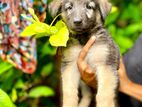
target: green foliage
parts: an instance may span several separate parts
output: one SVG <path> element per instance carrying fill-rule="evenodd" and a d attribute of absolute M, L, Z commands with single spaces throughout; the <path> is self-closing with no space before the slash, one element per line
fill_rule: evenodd
<path fill-rule="evenodd" d="M 49 43 L 53 46 L 57 46 L 55 47 L 62 46 L 66 46 L 67 42 L 69 38 L 69 32 L 66 25 L 65 24 L 62 20 L 58 21 L 55 25 L 56 26 L 52 26 L 52 25 L 56 19 L 60 14 L 56 16 L 50 25 L 49 25 L 45 23 L 40 22 L 38 18 L 34 12 L 35 11 L 31 8 L 29 8 L 29 10 L 30 14 L 34 17 L 32 18 L 27 17 L 25 14 L 22 14 L 23 17 L 32 22 L 32 24 L 26 27 L 21 34 L 21 36 L 34 36 L 36 38 L 45 37 L 43 36 L 48 36 L 50 35 L 49 39 Z"/>
<path fill-rule="evenodd" d="M 7 94 L 1 89 L 0 90 L 0 107 L 14 107 L 14 106 L 13 102 L 12 102 Z"/>
<path fill-rule="evenodd" d="M 0 62 L 0 69 L 1 67 L 0 71 L 0 75 L 8 70 L 13 67 L 12 65 L 6 62 L 3 62 L 1 59 Z"/>
<path fill-rule="evenodd" d="M 69 38 L 69 32 L 66 26 L 63 22 L 64 21 L 58 21 L 55 26 L 57 28 L 58 32 L 55 34 L 51 36 L 49 40 L 50 44 L 52 44 L 52 46 L 57 46 L 55 47 L 61 46 L 65 46 L 66 47 L 67 42 Z"/>
<path fill-rule="evenodd" d="M 142 14 L 141 10 L 142 2 L 139 0 L 136 1 L 132 0 L 131 2 L 127 1 L 127 2 L 122 1 L 118 1 L 120 2 L 119 4 L 117 0 L 113 0 L 115 1 L 111 1 L 115 4 L 113 7 L 117 8 L 116 10 L 111 12 L 107 18 L 106 22 L 106 26 L 114 39 L 119 46 L 122 54 L 126 53 L 128 50 L 128 49 L 132 47 L 135 41 L 138 37 L 142 31 Z"/>
<path fill-rule="evenodd" d="M 14 103 L 17 99 L 17 92 L 15 88 L 13 88 L 12 91 L 11 95 L 11 99 Z"/>
<path fill-rule="evenodd" d="M 59 97 L 60 93 L 59 92 L 59 79 L 59 73 L 56 68 L 56 63 L 57 59 L 55 56 L 57 49 L 57 48 L 51 46 L 49 42 L 50 37 L 41 33 L 41 36 L 46 36 L 41 38 L 37 39 L 37 58 L 38 62 L 37 69 L 35 73 L 31 75 L 25 74 L 23 72 L 16 69 L 11 65 L 0 60 L 0 88 L 5 91 L 6 92 L 4 92 L 0 90 L 0 107 L 4 107 L 9 101 L 11 105 L 6 106 L 6 107 L 10 107 L 12 106 L 12 102 L 14 102 L 17 107 L 59 107 L 59 102 L 60 104 Z M 142 1 L 140 0 L 130 0 L 132 1 L 126 0 L 128 1 L 120 0 L 112 0 L 113 4 L 113 11 L 112 11 L 107 18 L 106 22 L 106 26 L 114 39 L 119 46 L 122 54 L 126 53 L 128 49 L 132 47 L 134 42 L 142 31 L 142 11 L 141 13 L 142 7 Z M 59 30 L 56 23 L 56 29 L 53 25 L 50 29 L 50 33 L 55 34 Z M 46 24 L 48 21 L 48 25 L 52 21 L 51 17 L 47 13 Z M 34 23 L 35 21 L 38 22 L 38 18 L 37 20 L 35 15 L 34 17 L 34 21 L 33 19 L 28 19 L 30 20 Z M 43 29 L 48 28 L 47 25 L 40 25 L 42 24 L 38 25 L 43 28 Z M 27 32 L 27 34 L 24 34 L 25 36 L 30 34 L 30 32 Z M 36 30 L 31 29 L 35 32 Z M 30 35 L 33 35 L 33 31 L 32 34 Z M 40 37 L 40 35 L 37 36 Z"/>
<path fill-rule="evenodd" d="M 29 93 L 29 97 L 33 98 L 44 97 L 54 96 L 54 91 L 50 88 L 46 86 L 37 86 L 39 87 L 32 88 Z"/>
<path fill-rule="evenodd" d="M 28 36 L 31 35 L 31 36 L 36 35 L 36 38 L 38 38 L 38 37 L 46 36 L 49 35 L 49 32 L 48 32 L 49 26 L 48 25 L 40 22 L 36 22 L 32 24 L 25 28 L 24 31 L 21 33 L 21 36 Z M 37 34 L 37 35 L 36 34 Z"/>

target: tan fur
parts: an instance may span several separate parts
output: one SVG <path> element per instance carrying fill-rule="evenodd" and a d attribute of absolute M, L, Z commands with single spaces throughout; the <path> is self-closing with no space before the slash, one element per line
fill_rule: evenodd
<path fill-rule="evenodd" d="M 109 0 L 98 0 L 98 3 L 99 1 L 101 12 L 102 10 L 103 19 L 105 19 L 105 18 L 108 14 L 110 12 L 112 5 L 107 1 Z"/>
<path fill-rule="evenodd" d="M 97 70 L 98 86 L 98 91 L 96 96 L 97 106 L 98 107 L 116 107 L 115 102 L 115 100 L 114 102 L 116 96 L 115 93 L 115 88 L 117 87 L 117 83 L 118 81 L 116 75 L 112 73 L 113 71 L 111 67 L 110 66 L 102 65 L 101 66 L 97 66 Z"/>
<path fill-rule="evenodd" d="M 86 57 L 85 61 L 89 64 L 96 74 L 98 83 L 96 99 L 97 107 L 116 107 L 116 103 L 115 99 L 116 95 L 115 90 L 116 92 L 118 82 L 117 71 L 118 66 L 119 62 L 119 51 L 117 47 L 110 36 L 106 30 L 103 26 L 104 20 L 110 11 L 111 7 L 111 4 L 106 0 L 53 0 L 53 4 L 49 6 L 49 10 L 50 8 L 52 14 L 54 15 L 61 6 L 61 11 L 63 21 L 65 22 L 70 31 L 71 35 L 70 40 L 69 40 L 66 48 L 62 48 L 63 55 L 62 56 L 62 62 L 61 67 L 62 79 L 63 101 L 62 106 L 65 107 L 89 107 L 89 105 L 91 101 L 92 95 L 90 90 L 88 86 L 84 84 L 85 83 L 81 84 L 80 75 L 77 66 L 77 60 L 78 56 L 84 45 L 91 36 L 96 36 L 96 40 L 92 47 L 90 49 Z M 81 87 L 82 97 L 82 98 L 79 104 L 78 92 L 78 89 L 79 85 Z M 76 19 L 80 21 L 82 22 L 80 23 L 75 23 Z M 73 35 L 72 32 L 76 32 L 76 35 Z"/>
<path fill-rule="evenodd" d="M 91 66 L 93 68 L 99 65 L 104 64 L 106 63 L 104 61 L 106 60 L 109 53 L 107 52 L 109 52 L 107 46 L 104 44 L 100 45 L 96 44 L 95 45 L 91 47 L 91 51 L 94 50 L 93 54 L 92 52 L 90 52 L 88 53 L 87 58 L 88 60 L 89 58 L 89 62 L 88 62 Z M 92 64 L 93 63 L 95 64 Z"/>
<path fill-rule="evenodd" d="M 80 79 L 80 75 L 78 71 L 77 65 L 76 64 L 76 60 L 81 49 L 81 45 L 79 45 L 79 42 L 77 40 L 73 39 L 70 40 L 72 43 L 70 47 L 69 45 L 67 49 L 66 47 L 63 51 L 64 55 L 63 53 L 64 59 L 63 57 L 62 62 L 67 62 L 67 65 L 65 65 L 65 68 L 63 64 L 61 70 L 62 72 L 62 81 L 63 97 L 63 103 L 62 107 L 79 107 L 77 106 L 78 104 L 78 90 Z M 75 53 L 77 54 L 74 54 Z"/>
<path fill-rule="evenodd" d="M 62 86 L 63 90 L 63 103 L 62 107 L 77 107 L 78 103 L 78 92 L 79 80 L 80 76 L 78 71 L 78 74 L 76 71 L 78 70 L 74 70 L 77 68 L 75 63 L 74 62 L 70 64 L 66 67 L 66 68 L 62 73 L 62 80 L 63 88 Z"/>
<path fill-rule="evenodd" d="M 78 107 L 89 107 L 91 101 L 93 96 L 91 92 L 91 90 L 82 80 L 80 84 L 81 90 L 82 98 L 80 102 Z"/>
<path fill-rule="evenodd" d="M 105 62 L 109 53 L 108 48 L 108 46 L 104 44 L 100 45 L 100 43 L 97 43 L 92 46 L 87 55 L 86 60 L 91 67 L 95 69 L 97 74 L 98 85 L 96 101 L 97 103 L 97 107 L 115 107 L 115 96 L 116 98 L 115 92 L 115 88 L 116 90 L 118 79 L 117 81 L 117 76 L 114 72 L 111 66 L 106 65 Z M 63 53 L 64 53 L 63 56 L 64 56 L 62 61 L 64 62 L 68 62 L 67 65 L 63 71 L 62 77 L 63 81 L 63 107 L 78 107 L 78 95 L 77 97 L 78 92 L 79 91 L 77 91 L 80 79 L 80 75 L 78 69 L 76 65 L 76 61 L 80 51 L 82 48 L 82 47 L 77 40 L 73 39 L 69 41 L 69 44 L 68 48 L 64 48 Z M 91 98 L 91 93 L 87 87 L 86 85 L 82 85 L 82 92 L 83 98 L 80 103 L 79 106 L 80 107 L 88 107 L 88 106 L 90 103 L 92 96 Z M 98 38 L 96 39 L 99 39 L 99 35 Z"/>

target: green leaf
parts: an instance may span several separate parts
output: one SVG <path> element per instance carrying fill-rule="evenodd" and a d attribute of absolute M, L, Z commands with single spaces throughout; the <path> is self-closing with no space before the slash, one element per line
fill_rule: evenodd
<path fill-rule="evenodd" d="M 127 38 L 123 36 L 117 36 L 117 39 L 116 40 L 120 47 L 120 49 L 123 49 L 124 52 L 125 49 L 125 51 L 132 47 L 133 45 L 133 43 L 131 39 L 129 38 Z M 122 51 L 121 51 L 121 52 L 122 52 Z"/>
<path fill-rule="evenodd" d="M 29 13 L 30 13 L 37 22 L 40 22 L 34 11 L 34 9 L 30 8 L 28 8 Z"/>
<path fill-rule="evenodd" d="M 34 23 L 25 28 L 24 31 L 19 35 L 24 36 L 31 36 L 37 34 L 41 36 L 40 34 L 44 35 L 42 36 L 46 36 L 50 33 L 48 33 L 49 25 L 45 24 L 46 23 L 37 22 L 35 23 Z"/>
<path fill-rule="evenodd" d="M 53 26 L 51 26 L 49 30 L 50 35 L 56 34 L 58 31 L 57 27 Z"/>
<path fill-rule="evenodd" d="M 25 87 L 24 83 L 22 79 L 17 79 L 19 80 L 15 83 L 14 88 L 19 89 L 25 88 Z"/>
<path fill-rule="evenodd" d="M 41 72 L 42 70 L 41 75 L 43 76 L 47 76 L 52 72 L 53 68 L 53 64 L 51 63 L 50 63 L 46 65 L 42 68 Z"/>
<path fill-rule="evenodd" d="M 47 33 L 42 33 L 38 34 L 35 34 L 33 37 L 37 39 L 42 37 L 49 36 L 49 34 Z"/>
<path fill-rule="evenodd" d="M 14 103 L 17 99 L 17 92 L 15 88 L 12 89 L 11 98 Z"/>
<path fill-rule="evenodd" d="M 7 91 L 12 89 L 13 86 L 15 82 L 16 79 L 17 81 L 17 77 L 18 79 L 21 74 L 21 71 L 20 73 L 18 69 L 17 71 L 17 69 L 13 67 L 14 68 L 11 68 L 7 71 L 9 72 L 7 72 L 2 75 L 1 74 L 0 80 L 2 84 L 0 84 L 0 87 L 5 90 Z M 15 76 L 15 74 L 16 74 L 16 75 Z M 19 74 L 20 74 L 20 75 L 19 76 Z"/>
<path fill-rule="evenodd" d="M 67 47 L 66 46 L 67 42 L 69 38 L 69 33 L 67 28 L 66 27 L 62 27 L 64 28 L 61 28 L 57 34 L 55 35 L 50 36 L 49 41 L 51 45 L 56 47 L 61 46 Z"/>
<path fill-rule="evenodd" d="M 120 12 L 118 11 L 119 12 L 114 12 L 107 16 L 105 23 L 105 25 L 108 25 L 114 23 L 118 17 Z"/>
<path fill-rule="evenodd" d="M 57 50 L 57 48 L 50 45 L 49 41 L 47 41 L 42 47 L 40 50 L 41 50 L 42 56 L 42 57 L 46 55 L 55 55 Z"/>
<path fill-rule="evenodd" d="M 66 47 L 67 42 L 69 38 L 69 32 L 67 28 L 67 27 L 63 21 L 58 21 L 55 26 L 58 30 L 59 31 L 55 34 L 50 36 L 49 41 L 52 46 L 57 46 L 55 47 L 61 46 L 65 46 Z"/>
<path fill-rule="evenodd" d="M 59 21 L 55 24 L 55 27 L 59 30 L 63 27 L 65 27 L 67 25 L 61 20 Z"/>
<path fill-rule="evenodd" d="M 118 11 L 118 7 L 114 6 L 112 6 L 111 13 L 117 12 Z"/>
<path fill-rule="evenodd" d="M 50 25 L 50 26 L 47 24 L 41 22 L 40 23 L 38 18 L 35 14 L 33 9 L 31 8 L 29 8 L 29 12 L 31 13 L 34 18 L 34 19 L 30 19 L 28 20 L 30 20 L 34 23 L 25 28 L 23 32 L 19 35 L 24 36 L 34 36 L 35 38 L 39 38 L 45 36 L 49 36 L 50 34 L 49 43 L 53 46 L 57 46 L 55 47 L 62 46 L 66 46 L 67 42 L 69 38 L 69 32 L 66 25 L 65 24 L 62 20 L 58 21 L 55 26 L 52 26 L 52 25 L 56 19 L 60 14 L 56 16 Z M 24 17 L 28 19 L 28 18 L 26 15 L 23 15 L 23 17 Z M 33 21 L 35 19 L 36 22 L 33 22 Z"/>
<path fill-rule="evenodd" d="M 34 19 L 29 17 L 25 14 L 21 14 L 21 16 L 29 21 L 34 22 L 32 23 L 36 22 Z"/>
<path fill-rule="evenodd" d="M 140 31 L 141 29 L 141 25 L 139 23 L 135 23 L 130 25 L 125 29 L 125 35 L 131 35 L 135 33 L 136 32 Z"/>
<path fill-rule="evenodd" d="M 34 98 L 42 97 L 46 97 L 53 96 L 54 95 L 54 91 L 50 88 L 46 86 L 37 86 L 39 87 L 32 88 L 29 93 L 29 97 Z"/>
<path fill-rule="evenodd" d="M 1 67 L 0 71 L 0 75 L 5 72 L 7 71 L 13 67 L 14 66 L 10 64 L 1 60 L 0 61 L 0 69 Z"/>
<path fill-rule="evenodd" d="M 14 107 L 14 104 L 13 103 L 7 94 L 1 89 L 0 90 L 0 107 Z"/>
<path fill-rule="evenodd" d="M 108 26 L 109 33 L 110 32 L 111 32 L 111 36 L 114 38 L 116 35 L 116 26 L 112 24 Z"/>

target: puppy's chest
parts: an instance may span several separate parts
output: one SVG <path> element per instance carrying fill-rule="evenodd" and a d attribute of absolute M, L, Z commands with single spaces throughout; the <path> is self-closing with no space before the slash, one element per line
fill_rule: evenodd
<path fill-rule="evenodd" d="M 97 43 L 93 43 L 95 44 L 90 48 L 88 53 L 87 54 L 86 59 L 85 57 L 86 62 L 90 65 L 92 65 L 92 67 L 94 67 L 98 64 L 102 64 L 106 63 L 106 61 L 109 55 L 109 50 L 108 45 L 104 43 L 96 42 Z M 68 47 L 64 49 L 63 53 L 62 62 L 73 62 L 77 61 L 77 59 L 79 55 L 79 54 L 83 47 L 77 39 L 75 44 L 75 41 L 70 41 L 69 45 Z"/>
<path fill-rule="evenodd" d="M 97 43 L 93 45 L 89 51 L 86 57 L 86 62 L 92 67 L 96 67 L 96 66 L 105 64 L 110 53 L 109 54 L 109 49 L 107 44 L 97 44 Z"/>

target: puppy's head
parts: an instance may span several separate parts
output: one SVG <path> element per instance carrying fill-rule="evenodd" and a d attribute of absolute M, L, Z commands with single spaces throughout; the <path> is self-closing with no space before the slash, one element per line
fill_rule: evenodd
<path fill-rule="evenodd" d="M 106 0 L 53 0 L 52 5 L 52 6 L 49 5 L 51 12 L 52 15 L 56 15 L 57 9 L 58 11 L 60 7 L 60 9 L 62 14 L 62 17 L 65 22 L 70 30 L 71 31 L 73 31 L 77 33 L 83 33 L 87 32 L 98 24 L 103 23 L 104 20 L 106 16 L 107 16 L 111 9 L 111 4 Z M 55 3 L 55 7 L 54 5 Z"/>

